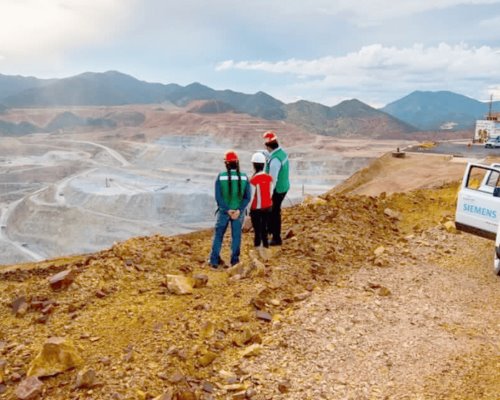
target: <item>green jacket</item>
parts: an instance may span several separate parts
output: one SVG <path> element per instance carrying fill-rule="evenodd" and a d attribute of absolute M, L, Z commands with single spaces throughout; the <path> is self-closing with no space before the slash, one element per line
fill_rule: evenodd
<path fill-rule="evenodd" d="M 238 209 L 243 212 L 250 200 L 250 188 L 248 178 L 246 174 L 240 172 L 241 180 L 241 193 L 238 192 L 238 175 L 235 170 L 231 170 L 231 189 L 229 185 L 228 172 L 223 172 L 218 175 L 215 185 L 215 191 L 216 199 L 219 209 L 225 211 L 233 209 L 234 210 Z"/>
<path fill-rule="evenodd" d="M 288 156 L 284 150 L 280 147 L 272 152 L 268 161 L 266 165 L 266 173 L 270 173 L 274 177 L 274 166 L 279 165 L 279 170 L 277 174 L 276 182 L 273 182 L 274 190 L 278 193 L 285 193 L 289 190 L 290 186 L 289 177 L 289 165 Z"/>

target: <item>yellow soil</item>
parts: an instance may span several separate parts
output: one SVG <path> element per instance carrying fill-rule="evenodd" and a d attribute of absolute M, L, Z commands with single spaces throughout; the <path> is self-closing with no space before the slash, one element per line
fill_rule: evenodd
<path fill-rule="evenodd" d="M 242 349 L 254 343 L 267 344 L 267 334 L 301 307 L 300 296 L 340 281 L 373 258 L 373 249 L 403 241 L 408 233 L 421 231 L 453 217 L 457 183 L 443 185 L 444 181 L 457 180 L 464 165 L 449 164 L 446 157 L 433 157 L 439 168 L 423 165 L 416 171 L 404 164 L 420 164 L 424 158 L 413 156 L 400 160 L 385 156 L 324 197 L 326 203 L 292 207 L 284 211 L 283 231 L 292 230 L 293 234 L 266 264 L 265 275 L 236 280 L 226 273 L 208 270 L 204 264 L 210 249 L 211 231 L 203 231 L 176 237 L 155 236 L 132 239 L 93 255 L 62 259 L 31 265 L 16 266 L 0 271 L 0 358 L 6 361 L 6 391 L 0 399 L 11 399 L 17 384 L 8 379 L 15 373 L 23 375 L 46 338 L 53 336 L 68 336 L 80 346 L 86 365 L 95 369 L 101 384 L 89 391 L 73 388 L 76 372 L 69 371 L 45 380 L 43 398 L 55 400 L 73 398 L 138 398 L 138 390 L 156 397 L 170 386 L 179 394 L 189 392 L 199 399 L 206 398 L 201 388 L 204 381 L 216 384 L 215 398 L 232 398 L 223 387 L 227 383 L 219 371 L 225 370 L 243 377 L 245 371 L 239 371 Z M 464 363 L 462 380 L 443 388 L 445 398 L 481 398 L 481 393 L 491 392 L 500 382 L 498 358 L 492 357 Z M 196 289 L 193 295 L 183 296 L 170 295 L 164 285 L 166 274 L 192 275 L 197 273 L 209 275 L 209 287 Z M 31 309 L 23 317 L 11 314 L 10 302 L 22 294 L 29 300 L 54 300 L 57 305 L 46 323 L 37 323 L 41 312 Z M 55 292 L 50 289 L 46 277 L 70 267 L 77 272 L 77 279 L 68 289 Z M 242 249 L 242 262 L 249 266 L 253 258 L 251 235 L 245 234 Z M 433 188 L 376 197 L 370 194 L 396 191 L 403 182 L 412 189 L 428 185 Z M 256 305 L 274 316 L 271 323 L 256 319 Z M 388 208 L 402 213 L 402 221 L 397 223 L 383 213 Z M 205 355 L 216 354 L 214 361 L 204 366 Z M 395 171 L 405 176 L 391 185 L 391 179 L 398 175 Z M 459 397 L 463 387 L 467 387 L 468 397 Z M 103 299 L 96 296 L 99 289 L 107 294 Z M 223 256 L 228 259 L 227 244 Z M 252 385 L 250 377 L 245 384 Z"/>

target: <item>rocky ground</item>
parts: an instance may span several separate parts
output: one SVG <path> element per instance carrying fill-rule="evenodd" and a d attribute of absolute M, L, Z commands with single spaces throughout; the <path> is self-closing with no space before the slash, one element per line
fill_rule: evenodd
<path fill-rule="evenodd" d="M 500 391 L 500 352 L 498 334 L 500 323 L 499 280 L 492 273 L 493 242 L 454 232 L 452 223 L 457 184 L 390 195 L 367 196 L 330 193 L 322 198 L 314 198 L 284 212 L 284 229 L 288 238 L 269 260 L 258 259 L 251 246 L 251 233 L 244 237 L 242 266 L 222 272 L 208 270 L 204 264 L 210 248 L 210 230 L 176 237 L 153 236 L 133 239 L 96 254 L 7 268 L 0 273 L 0 399 L 30 398 L 51 399 L 316 399 L 498 399 Z"/>

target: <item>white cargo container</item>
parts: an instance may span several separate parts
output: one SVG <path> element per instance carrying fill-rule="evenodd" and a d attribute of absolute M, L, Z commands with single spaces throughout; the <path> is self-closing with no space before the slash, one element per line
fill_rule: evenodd
<path fill-rule="evenodd" d="M 485 141 L 491 138 L 495 138 L 500 136 L 500 121 L 494 120 L 477 120 L 476 123 L 474 137 L 474 141 Z"/>

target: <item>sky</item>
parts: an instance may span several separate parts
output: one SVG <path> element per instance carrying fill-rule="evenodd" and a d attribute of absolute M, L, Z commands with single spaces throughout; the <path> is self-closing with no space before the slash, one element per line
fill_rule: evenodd
<path fill-rule="evenodd" d="M 216 89 L 228 89 L 248 93 L 263 91 L 287 103 L 303 99 L 333 106 L 343 100 L 355 98 L 378 108 L 417 90 L 449 90 L 484 101 L 493 93 L 495 100 L 500 100 L 500 0 L 210 0 L 0 0 L 0 74 L 60 78 L 88 71 L 99 72 L 116 70 L 150 82 L 187 84 L 198 82 Z"/>

